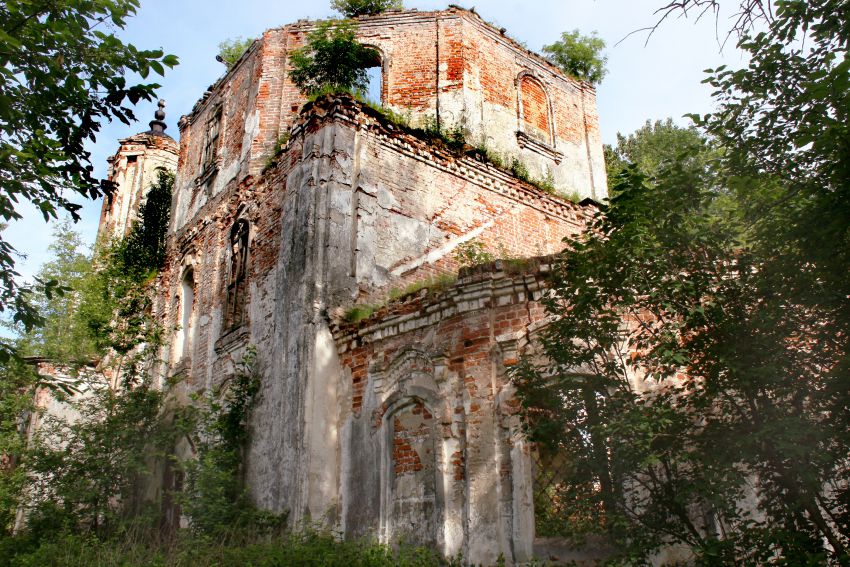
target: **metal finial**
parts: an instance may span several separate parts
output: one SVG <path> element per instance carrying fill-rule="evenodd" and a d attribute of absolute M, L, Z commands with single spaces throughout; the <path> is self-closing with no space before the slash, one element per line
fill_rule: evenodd
<path fill-rule="evenodd" d="M 165 117 L 165 101 L 161 98 L 158 102 L 158 110 L 154 113 L 155 119 L 149 123 L 150 127 L 150 133 L 154 135 L 164 135 L 164 130 L 168 127 L 164 121 Z"/>

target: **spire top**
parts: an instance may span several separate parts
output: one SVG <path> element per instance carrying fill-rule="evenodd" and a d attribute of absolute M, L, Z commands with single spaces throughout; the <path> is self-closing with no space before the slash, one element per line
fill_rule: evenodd
<path fill-rule="evenodd" d="M 155 119 L 149 123 L 150 127 L 150 134 L 157 135 L 164 135 L 164 130 L 168 127 L 164 121 L 165 117 L 165 102 L 163 98 L 158 101 L 158 108 L 155 112 L 154 117 Z"/>

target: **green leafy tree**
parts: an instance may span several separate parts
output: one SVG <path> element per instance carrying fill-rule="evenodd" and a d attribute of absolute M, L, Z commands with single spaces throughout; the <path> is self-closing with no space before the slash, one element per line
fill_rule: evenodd
<path fill-rule="evenodd" d="M 60 294 L 34 294 L 33 299 L 45 323 L 27 333 L 21 324 L 18 329 L 22 332 L 17 344 L 18 353 L 25 355 L 45 357 L 59 363 L 88 363 L 95 357 L 97 352 L 88 327 L 77 314 L 83 296 L 94 284 L 94 272 L 92 268 L 92 257 L 78 232 L 74 231 L 72 221 L 66 218 L 54 226 L 53 239 L 47 250 L 53 258 L 42 266 L 37 276 L 44 281 L 56 281 L 64 291 Z"/>
<path fill-rule="evenodd" d="M 351 18 L 359 16 L 379 14 L 388 10 L 403 10 L 403 0 L 332 0 L 331 7 L 342 14 L 347 18 Z"/>
<path fill-rule="evenodd" d="M 594 31 L 588 36 L 583 36 L 577 29 L 570 32 L 563 32 L 560 41 L 543 47 L 543 52 L 550 61 L 572 77 L 595 84 L 599 84 L 607 73 L 605 67 L 608 58 L 602 53 L 605 47 L 605 42 Z"/>
<path fill-rule="evenodd" d="M 356 28 L 353 24 L 343 21 L 327 21 L 319 24 L 317 28 L 307 36 L 307 46 L 294 52 L 291 57 L 292 67 L 290 78 L 305 94 L 311 94 L 326 90 L 352 91 L 362 93 L 368 88 L 368 79 L 366 69 L 374 64 L 379 57 L 376 51 L 359 44 L 356 39 Z"/>
<path fill-rule="evenodd" d="M 34 204 L 48 221 L 66 211 L 76 219 L 80 206 L 73 198 L 98 198 L 109 188 L 93 176 L 89 153 L 84 146 L 86 140 L 94 140 L 103 122 L 116 119 L 128 124 L 135 119 L 130 105 L 154 98 L 156 84 L 129 84 L 125 76 L 137 72 L 145 79 L 151 71 L 160 74 L 177 63 L 177 58 L 157 50 L 141 50 L 118 39 L 114 32 L 122 28 L 139 6 L 138 0 L 109 0 L 96 2 L 19 0 L 0 3 L 0 218 L 8 221 L 22 218 L 15 205 L 23 200 Z M 43 321 L 29 300 L 33 288 L 19 283 L 15 269 L 15 252 L 8 243 L 0 238 L 0 311 L 10 314 L 13 321 L 30 328 Z M 12 349 L 8 341 L 0 341 L 0 359 L 7 359 Z M 36 286 L 49 293 L 56 285 L 36 280 Z"/>
<path fill-rule="evenodd" d="M 707 80 L 716 88 L 718 110 L 696 120 L 722 150 L 704 161 L 698 151 L 681 152 L 655 166 L 640 163 L 654 152 L 624 156 L 636 162 L 616 176 L 609 203 L 583 238 L 570 244 L 555 274 L 548 310 L 562 315 L 541 338 L 546 364 L 523 363 L 515 374 L 530 432 L 543 451 L 564 456 L 568 462 L 547 520 L 571 536 L 600 531 L 617 539 L 625 562 L 642 562 L 664 545 L 684 544 L 701 564 L 847 564 L 850 539 L 850 429 L 848 384 L 850 352 L 850 283 L 848 279 L 850 160 L 847 116 L 850 93 L 846 2 L 815 0 L 807 2 L 780 2 L 760 17 L 759 2 L 746 4 L 736 25 L 749 64 L 742 70 L 715 69 Z M 751 32 L 752 18 L 763 18 L 766 31 Z M 695 0 L 675 6 L 716 5 Z"/>
<path fill-rule="evenodd" d="M 27 419 L 34 409 L 33 404 L 32 389 L 38 381 L 33 367 L 20 360 L 11 359 L 4 363 L 0 363 L 0 426 L 0 540 L 12 535 L 16 513 L 22 498 L 26 479 L 25 470 L 20 467 L 20 460 L 26 449 L 26 425 Z"/>
<path fill-rule="evenodd" d="M 219 60 L 225 64 L 228 68 L 232 67 L 252 44 L 255 41 L 251 38 L 244 39 L 240 36 L 235 38 L 223 41 L 218 45 L 219 50 L 218 55 Z"/>
<path fill-rule="evenodd" d="M 643 126 L 628 136 L 618 133 L 616 146 L 603 145 L 608 177 L 610 183 L 631 164 L 636 164 L 646 175 L 655 176 L 664 165 L 676 160 L 684 153 L 701 157 L 700 163 L 704 165 L 705 161 L 710 158 L 710 153 L 704 146 L 704 138 L 695 127 L 679 127 L 674 122 L 669 118 L 664 121 L 647 122 Z M 694 148 L 706 149 L 695 154 L 689 151 Z"/>

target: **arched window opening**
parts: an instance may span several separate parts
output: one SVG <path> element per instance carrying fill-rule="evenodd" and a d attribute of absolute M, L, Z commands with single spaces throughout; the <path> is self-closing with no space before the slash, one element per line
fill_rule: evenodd
<path fill-rule="evenodd" d="M 192 269 L 188 269 L 185 273 L 181 282 L 180 299 L 179 304 L 180 308 L 179 321 L 180 326 L 175 344 L 175 352 L 179 359 L 186 358 L 191 353 L 192 341 L 193 314 L 195 305 L 194 290 L 194 275 Z"/>
<path fill-rule="evenodd" d="M 551 110 L 548 96 L 541 82 L 529 75 L 525 75 L 520 78 L 519 85 L 519 107 L 521 131 L 531 137 L 551 146 L 553 142 L 551 118 Z"/>
<path fill-rule="evenodd" d="M 375 48 L 371 48 L 374 54 L 374 58 L 365 67 L 368 84 L 366 91 L 366 99 L 377 104 L 385 104 L 384 75 L 383 61 L 379 52 Z"/>
<path fill-rule="evenodd" d="M 230 267 L 228 275 L 225 315 L 225 329 L 237 328 L 245 322 L 245 310 L 247 290 L 247 272 L 249 245 L 249 224 L 243 220 L 238 220 L 234 225 L 230 234 Z"/>
<path fill-rule="evenodd" d="M 389 461 L 389 497 L 390 501 L 389 516 L 389 540 L 395 542 L 403 541 L 435 547 L 437 540 L 437 515 L 436 486 L 437 472 L 436 459 L 435 418 L 421 401 L 415 401 L 396 411 L 388 421 L 390 427 L 388 448 L 391 453 Z"/>

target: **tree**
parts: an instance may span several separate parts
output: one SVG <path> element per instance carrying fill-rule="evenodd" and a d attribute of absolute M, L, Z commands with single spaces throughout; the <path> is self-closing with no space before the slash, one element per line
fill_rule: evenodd
<path fill-rule="evenodd" d="M 695 127 L 679 127 L 669 118 L 664 121 L 651 122 L 647 120 L 644 126 L 627 136 L 618 132 L 616 146 L 603 145 L 608 178 L 611 182 L 631 164 L 635 164 L 648 176 L 655 176 L 664 165 L 674 161 L 683 153 L 698 146 L 702 151 L 705 141 L 703 137 Z M 702 162 L 709 157 L 706 152 L 699 151 L 697 155 L 704 155 Z"/>
<path fill-rule="evenodd" d="M 21 333 L 16 345 L 17 352 L 22 355 L 46 357 L 57 363 L 70 364 L 89 363 L 96 354 L 96 349 L 89 329 L 78 313 L 84 295 L 95 285 L 92 258 L 79 233 L 73 230 L 72 221 L 68 217 L 54 226 L 53 239 L 47 250 L 53 258 L 40 267 L 38 277 L 43 281 L 54 281 L 65 290 L 62 294 L 52 294 L 34 293 L 33 302 L 44 320 L 44 324 L 27 332 L 20 325 L 18 329 Z"/>
<path fill-rule="evenodd" d="M 541 346 L 549 362 L 542 366 L 526 361 L 515 374 L 531 437 L 545 450 L 565 453 L 571 465 L 565 472 L 555 510 L 561 520 L 583 518 L 579 532 L 605 532 L 620 541 L 623 559 L 639 562 L 664 545 L 685 544 L 701 564 L 846 564 L 850 559 L 850 458 L 850 389 L 850 284 L 848 274 L 850 158 L 847 118 L 850 89 L 846 3 L 829 0 L 778 3 L 775 14 L 765 19 L 767 31 L 754 32 L 744 23 L 738 45 L 750 62 L 745 70 L 714 69 L 707 81 L 716 88 L 717 112 L 696 119 L 718 149 L 707 161 L 692 150 L 662 161 L 656 169 L 632 163 L 616 178 L 609 202 L 582 239 L 570 243 L 555 273 L 548 309 L 560 317 L 543 336 Z M 717 5 L 697 0 L 676 6 Z"/>
<path fill-rule="evenodd" d="M 232 67 L 252 44 L 254 40 L 250 38 L 244 39 L 240 36 L 235 38 L 223 41 L 218 44 L 219 51 L 218 54 L 218 60 L 224 63 L 228 68 Z"/>
<path fill-rule="evenodd" d="M 353 18 L 358 16 L 379 14 L 388 10 L 403 10 L 403 5 L 402 0 L 332 0 L 331 7 L 342 14 L 347 18 Z"/>
<path fill-rule="evenodd" d="M 599 84 L 607 73 L 605 66 L 608 58 L 601 53 L 606 43 L 593 31 L 590 36 L 584 36 L 577 30 L 562 33 L 561 40 L 543 47 L 543 52 L 549 60 L 567 74 L 575 78 L 595 84 Z"/>
<path fill-rule="evenodd" d="M 367 68 L 372 66 L 379 57 L 375 50 L 365 47 L 358 43 L 355 36 L 356 28 L 350 23 L 342 21 L 327 21 L 319 24 L 316 29 L 308 35 L 306 47 L 292 53 L 291 59 L 293 68 L 289 75 L 292 80 L 305 94 L 317 93 L 324 89 L 363 92 L 368 88 Z"/>
<path fill-rule="evenodd" d="M 22 200 L 28 201 L 40 210 L 46 220 L 57 218 L 60 212 L 67 212 L 76 220 L 80 205 L 74 202 L 73 197 L 97 198 L 110 188 L 93 176 L 89 152 L 83 147 L 87 140 L 94 140 L 103 122 L 115 118 L 129 125 L 134 118 L 130 105 L 153 98 L 157 84 L 129 84 L 125 76 L 135 72 L 146 78 L 152 70 L 162 76 L 165 67 L 173 67 L 178 59 L 159 50 L 141 50 L 130 44 L 125 44 L 114 34 L 139 7 L 139 0 L 109 0 L 94 2 L 59 0 L 49 2 L 21 1 L 0 3 L 0 217 L 6 221 L 21 219 L 15 205 Z M 15 250 L 0 238 L 0 312 L 10 313 L 13 321 L 30 328 L 43 321 L 29 301 L 32 288 L 19 284 L 15 270 Z M 12 346 L 4 341 L 0 343 L 0 360 L 8 358 Z M 55 290 L 55 285 L 36 281 L 48 293 Z"/>

